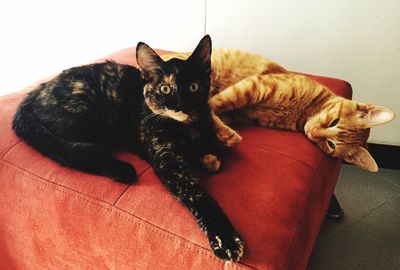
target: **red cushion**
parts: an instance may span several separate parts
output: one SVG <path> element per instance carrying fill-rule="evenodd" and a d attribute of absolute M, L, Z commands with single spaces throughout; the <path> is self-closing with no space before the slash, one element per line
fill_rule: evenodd
<path fill-rule="evenodd" d="M 341 161 L 325 155 L 301 134 L 256 127 L 239 128 L 244 140 L 238 148 L 230 150 L 222 172 L 204 179 L 204 185 L 225 211 L 245 241 L 245 256 L 239 263 L 225 263 L 213 255 L 206 238 L 189 212 L 166 191 L 148 164 L 132 154 L 120 152 L 119 157 L 133 163 L 140 175 L 139 182 L 130 186 L 115 182 L 103 177 L 90 175 L 62 167 L 39 154 L 19 139 L 11 129 L 11 118 L 26 91 L 0 97 L 0 126 L 1 130 L 0 151 L 0 259 L 3 269 L 219 269 L 224 267 L 228 269 L 305 269 L 339 173 Z M 342 80 L 321 77 L 315 78 L 345 97 L 351 97 L 351 86 Z M 128 48 L 106 58 L 127 64 L 135 64 L 134 48 Z"/>

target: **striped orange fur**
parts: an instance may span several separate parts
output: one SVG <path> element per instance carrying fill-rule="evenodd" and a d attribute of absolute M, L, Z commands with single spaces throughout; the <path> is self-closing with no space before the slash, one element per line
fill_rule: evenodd
<path fill-rule="evenodd" d="M 241 136 L 219 119 L 219 115 L 226 121 L 233 121 L 237 123 L 252 123 L 267 127 L 297 131 L 302 132 L 324 152 L 335 157 L 339 157 L 366 170 L 377 172 L 378 168 L 375 161 L 366 149 L 366 145 L 371 126 L 385 123 L 393 119 L 394 115 L 392 111 L 384 107 L 356 102 L 337 96 L 325 86 L 306 76 L 292 73 L 287 71 L 278 64 L 268 59 L 239 50 L 219 49 L 213 49 L 212 56 L 211 90 L 209 104 L 216 115 L 213 115 L 217 128 L 217 135 L 227 146 L 234 146 L 241 142 Z M 162 57 L 166 60 L 174 57 L 185 59 L 190 54 L 171 54 Z"/>

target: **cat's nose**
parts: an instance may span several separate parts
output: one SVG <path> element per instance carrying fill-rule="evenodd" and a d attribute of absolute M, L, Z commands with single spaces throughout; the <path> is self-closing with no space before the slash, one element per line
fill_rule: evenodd
<path fill-rule="evenodd" d="M 183 101 L 181 96 L 179 95 L 177 95 L 176 104 L 176 111 L 181 111 L 183 108 Z"/>
<path fill-rule="evenodd" d="M 175 107 L 176 111 L 182 111 L 183 108 L 181 104 L 179 103 L 177 103 Z"/>
<path fill-rule="evenodd" d="M 310 130 L 310 135 L 315 138 L 321 137 L 321 135 L 317 128 L 314 128 Z"/>

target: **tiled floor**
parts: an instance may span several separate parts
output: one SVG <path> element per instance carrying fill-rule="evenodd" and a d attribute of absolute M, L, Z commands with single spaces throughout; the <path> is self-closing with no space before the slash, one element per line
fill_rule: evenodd
<path fill-rule="evenodd" d="M 307 270 L 346 270 L 350 269 L 365 270 L 395 270 L 400 269 L 400 170 L 380 169 L 378 173 L 370 173 L 349 165 L 343 165 L 335 193 L 345 211 L 345 215 L 342 221 L 338 222 L 326 219 L 323 225 L 308 266 Z"/>

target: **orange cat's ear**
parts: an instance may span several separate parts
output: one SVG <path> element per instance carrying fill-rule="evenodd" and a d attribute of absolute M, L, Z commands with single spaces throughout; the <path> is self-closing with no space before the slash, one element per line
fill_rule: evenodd
<path fill-rule="evenodd" d="M 357 105 L 357 109 L 362 112 L 361 119 L 362 124 L 366 125 L 367 127 L 371 127 L 389 122 L 393 119 L 395 115 L 394 114 L 390 109 L 380 106 L 370 104 L 358 103 Z"/>
<path fill-rule="evenodd" d="M 378 167 L 375 161 L 368 151 L 368 150 L 360 146 L 359 146 L 354 154 L 350 156 L 346 156 L 342 158 L 347 162 L 351 164 L 353 164 L 361 168 L 371 172 L 376 172 L 378 171 Z"/>

